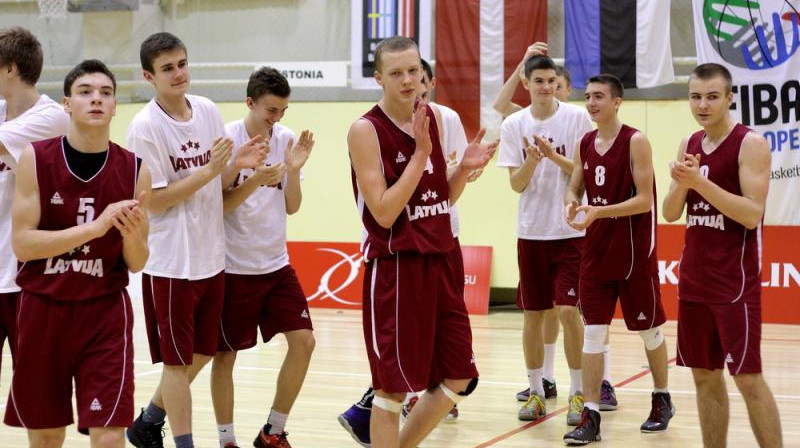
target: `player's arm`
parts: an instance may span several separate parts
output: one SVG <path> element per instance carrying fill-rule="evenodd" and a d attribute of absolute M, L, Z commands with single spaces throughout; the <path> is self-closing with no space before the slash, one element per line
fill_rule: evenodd
<path fill-rule="evenodd" d="M 98 218 L 90 222 L 79 224 L 63 230 L 39 230 L 41 211 L 33 148 L 29 146 L 23 152 L 17 165 L 15 189 L 12 205 L 12 248 L 17 258 L 22 262 L 58 256 L 105 234 L 112 227 L 111 216 L 122 207 L 132 207 L 139 203 L 135 199 L 109 205 Z"/>
<path fill-rule="evenodd" d="M 54 105 L 38 110 L 34 113 L 27 113 L 12 120 L 0 124 L 0 156 L 11 155 L 15 160 L 19 158 L 21 153 L 30 142 L 38 141 L 67 134 L 69 126 L 69 117 L 60 105 Z"/>
<path fill-rule="evenodd" d="M 444 158 L 447 164 L 447 176 L 449 187 L 449 199 L 451 204 L 455 204 L 462 193 L 466 185 L 466 180 L 463 182 L 458 181 L 457 177 L 460 173 L 460 169 L 457 163 L 449 163 L 450 156 L 449 155 L 450 148 L 446 148 L 446 144 L 444 130 L 444 124 L 441 112 L 436 105 L 429 105 L 434 115 L 439 137 L 440 145 L 442 149 Z"/>
<path fill-rule="evenodd" d="M 547 53 L 547 44 L 542 42 L 536 42 L 528 47 L 525 54 L 520 62 L 504 84 L 501 89 L 492 107 L 504 117 L 509 115 L 522 109 L 522 107 L 512 102 L 512 99 L 524 74 L 523 73 L 525 62 L 531 57 L 535 55 L 542 55 Z"/>
<path fill-rule="evenodd" d="M 481 141 L 486 133 L 485 129 L 480 129 L 473 140 L 469 143 L 460 162 L 454 167 L 448 179 L 450 191 L 450 202 L 452 206 L 459 197 L 453 195 L 454 190 L 459 196 L 468 181 L 470 174 L 475 170 L 483 169 L 490 161 L 497 149 L 499 141 L 487 143 L 482 143 Z"/>
<path fill-rule="evenodd" d="M 227 189 L 235 180 L 241 170 L 245 168 L 250 168 L 254 169 L 262 164 L 270 150 L 268 143 L 263 136 L 256 135 L 235 151 L 231 161 L 228 162 L 222 172 L 221 180 L 223 190 Z"/>
<path fill-rule="evenodd" d="M 153 188 L 149 208 L 152 213 L 160 213 L 187 199 L 219 175 L 225 167 L 231 155 L 232 141 L 227 138 L 216 138 L 213 143 L 209 163 L 184 178 L 160 188 Z"/>
<path fill-rule="evenodd" d="M 379 225 L 387 229 L 391 227 L 410 199 L 422 176 L 432 149 L 429 131 L 430 120 L 425 114 L 425 108 L 418 108 L 414 116 L 414 131 L 416 148 L 401 176 L 394 185 L 388 188 L 383 173 L 377 136 L 371 123 L 361 118 L 351 125 L 348 135 L 348 144 L 349 154 L 360 192 L 364 199 L 367 207 Z"/>
<path fill-rule="evenodd" d="M 766 140 L 756 133 L 750 132 L 744 138 L 742 142 L 739 157 L 739 179 L 742 192 L 741 196 L 728 192 L 701 175 L 698 170 L 700 159 L 696 159 L 697 168 L 679 167 L 678 173 L 685 178 L 685 185 L 695 190 L 705 199 L 722 213 L 749 229 L 757 227 L 761 221 L 764 213 L 770 177 L 771 157 L 769 146 Z"/>
<path fill-rule="evenodd" d="M 130 208 L 122 208 L 119 213 L 114 219 L 114 225 L 119 231 L 123 240 L 123 257 L 128 268 L 132 272 L 137 272 L 143 269 L 149 256 L 148 240 L 149 226 L 147 211 L 147 202 L 151 193 L 151 174 L 146 164 L 142 163 L 135 188 L 135 197 L 139 204 Z"/>
<path fill-rule="evenodd" d="M 572 171 L 565 195 L 564 201 L 565 207 L 565 216 L 568 223 L 574 219 L 577 208 L 581 202 L 585 192 L 585 186 L 583 174 L 582 163 L 580 155 L 580 141 L 577 141 L 573 158 L 574 162 Z"/>
<path fill-rule="evenodd" d="M 688 136 L 682 140 L 679 146 L 676 161 L 671 161 L 669 165 L 671 178 L 673 179 L 670 185 L 669 190 L 664 199 L 662 205 L 662 212 L 664 219 L 668 222 L 676 222 L 682 215 L 685 208 L 688 189 L 684 187 L 676 181 L 676 174 L 677 166 L 683 163 L 685 158 L 685 154 L 688 144 Z"/>
<path fill-rule="evenodd" d="M 568 175 L 572 173 L 573 169 L 573 160 L 559 153 L 552 148 L 550 141 L 539 135 L 534 135 L 533 138 L 537 147 L 544 157 L 546 157 L 553 162 Z"/>
<path fill-rule="evenodd" d="M 536 168 L 544 156 L 538 149 L 530 143 L 527 137 L 523 137 L 524 149 L 526 156 L 520 167 L 509 167 L 510 183 L 512 189 L 517 193 L 521 193 L 529 186 L 531 178 L 534 173 Z"/>
<path fill-rule="evenodd" d="M 622 202 L 605 206 L 595 207 L 598 211 L 596 218 L 608 218 L 628 216 L 644 213 L 650 211 L 653 205 L 653 189 L 654 175 L 652 163 L 652 148 L 647 138 L 642 132 L 638 132 L 632 136 L 630 144 L 630 154 L 632 165 L 632 175 L 636 192 L 634 196 Z"/>
<path fill-rule="evenodd" d="M 293 140 L 289 141 L 285 152 L 286 180 L 284 187 L 284 195 L 287 214 L 291 215 L 297 212 L 301 206 L 302 198 L 300 175 L 301 170 L 307 161 L 315 143 L 313 133 L 304 129 L 295 145 Z"/>

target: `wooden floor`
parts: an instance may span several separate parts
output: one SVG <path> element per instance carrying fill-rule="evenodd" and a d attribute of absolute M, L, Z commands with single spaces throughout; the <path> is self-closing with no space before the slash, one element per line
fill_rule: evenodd
<path fill-rule="evenodd" d="M 474 349 L 482 380 L 476 392 L 459 406 L 460 416 L 457 422 L 441 424 L 422 445 L 426 448 L 531 447 L 562 446 L 561 437 L 567 429 L 565 422 L 568 375 L 563 352 L 558 353 L 556 371 L 560 396 L 547 402 L 549 416 L 544 420 L 527 424 L 517 420 L 518 403 L 513 395 L 526 385 L 520 340 L 522 315 L 516 311 L 496 311 L 487 316 L 473 317 Z M 360 313 L 313 309 L 312 314 L 316 329 L 317 346 L 304 387 L 286 426 L 294 448 L 321 448 L 358 447 L 336 421 L 336 416 L 358 399 L 370 381 L 361 334 Z M 687 369 L 675 367 L 671 359 L 670 388 L 677 412 L 666 434 L 642 434 L 637 429 L 649 411 L 650 377 L 644 372 L 646 362 L 641 341 L 636 334 L 626 332 L 622 322 L 615 322 L 611 328 L 612 372 L 620 407 L 617 411 L 603 413 L 601 447 L 674 447 L 689 448 L 702 446 L 691 377 Z M 282 336 L 267 344 L 263 344 L 240 354 L 235 374 L 236 390 L 236 431 L 241 447 L 248 446 L 265 419 L 271 403 L 277 374 L 286 348 Z M 762 349 L 766 377 L 780 408 L 786 447 L 800 447 L 800 376 L 797 372 L 800 325 L 764 325 Z M 197 447 L 213 448 L 218 446 L 209 390 L 207 367 L 193 385 L 194 413 L 194 437 Z M 159 378 L 161 367 L 150 364 L 140 310 L 136 333 L 136 406 L 147 404 Z M 749 427 L 743 402 L 730 381 L 732 415 L 729 439 L 734 447 L 755 447 L 756 443 Z M 2 425 L 0 429 L 0 447 L 8 448 L 28 446 L 24 431 Z M 5 348 L 0 379 L 0 394 L 6 397 L 11 377 L 11 360 Z M 73 426 L 67 430 L 66 447 L 87 447 L 89 438 L 79 435 Z M 672 358 L 675 350 L 675 322 L 665 327 Z M 167 446 L 172 446 L 171 433 L 167 431 Z"/>

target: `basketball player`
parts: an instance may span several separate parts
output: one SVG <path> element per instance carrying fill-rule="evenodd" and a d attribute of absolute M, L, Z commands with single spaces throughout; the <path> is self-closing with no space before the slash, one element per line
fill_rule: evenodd
<path fill-rule="evenodd" d="M 314 145 L 313 134 L 306 130 L 298 138 L 291 130 L 279 123 L 288 107 L 290 87 L 285 77 L 274 68 L 262 67 L 251 75 L 248 83 L 246 103 L 249 110 L 245 118 L 228 124 L 225 132 L 237 148 L 256 135 L 268 136 L 271 150 L 264 166 L 240 171 L 233 185 L 223 193 L 223 202 L 226 243 L 225 300 L 219 332 L 218 351 L 213 360 L 211 386 L 221 448 L 236 447 L 233 420 L 234 396 L 233 369 L 238 351 L 255 346 L 259 327 L 264 341 L 268 342 L 276 334 L 283 333 L 289 349 L 279 374 L 273 404 L 266 423 L 253 444 L 261 448 L 290 448 L 284 429 L 288 415 L 301 389 L 315 343 L 306 297 L 289 261 L 286 243 L 287 214 L 296 214 L 301 204 L 301 170 L 308 158 Z"/>
<path fill-rule="evenodd" d="M 150 189 L 150 175 L 146 166 L 130 152 L 109 141 L 109 129 L 116 105 L 114 76 L 101 61 L 87 59 L 71 70 L 64 80 L 64 108 L 71 118 L 67 135 L 36 142 L 24 150 L 18 164 L 13 206 L 13 248 L 22 265 L 16 280 L 21 288 L 18 319 L 18 335 L 14 374 L 5 417 L 6 425 L 26 427 L 31 447 L 57 447 L 63 445 L 67 426 L 73 422 L 72 385 L 74 380 L 79 430 L 90 435 L 92 447 L 124 447 L 123 428 L 131 424 L 133 417 L 133 351 L 132 342 L 133 312 L 126 289 L 129 271 L 142 270 L 148 255 L 145 201 Z"/>
<path fill-rule="evenodd" d="M 421 86 L 422 90 L 419 96 L 423 101 L 427 101 L 430 106 L 438 110 L 442 117 L 442 133 L 441 138 L 443 151 L 447 152 L 448 163 L 451 168 L 456 165 L 468 143 L 461 119 L 457 112 L 446 106 L 430 102 L 437 80 L 430 65 L 426 60 L 422 59 L 421 63 L 424 71 Z M 360 400 L 354 404 L 346 411 L 338 416 L 338 421 L 359 444 L 366 447 L 370 446 L 369 429 L 370 416 L 374 391 L 370 386 Z M 451 226 L 454 239 L 454 248 L 448 252 L 448 259 L 452 266 L 453 282 L 457 287 L 461 287 L 461 294 L 463 298 L 463 260 L 458 236 L 460 232 L 459 220 L 455 205 L 451 205 L 450 210 Z M 401 418 L 406 419 L 415 405 L 418 399 L 416 392 L 408 392 L 401 413 Z M 445 416 L 443 421 L 450 422 L 457 420 L 458 416 L 458 409 L 455 404 Z M 468 177 L 468 183 L 477 180 L 483 170 L 474 170 Z"/>
<path fill-rule="evenodd" d="M 173 34 L 163 32 L 151 35 L 141 44 L 140 55 L 144 78 L 154 86 L 156 95 L 134 118 L 128 131 L 128 145 L 148 166 L 152 172 L 151 229 L 148 243 L 153 252 L 142 275 L 145 314 L 152 361 L 164 363 L 160 384 L 150 403 L 127 432 L 129 440 L 138 448 L 163 447 L 162 432 L 166 410 L 170 417 L 170 425 L 177 448 L 193 448 L 191 428 L 191 395 L 189 384 L 216 352 L 224 289 L 225 240 L 222 218 L 222 188 L 233 180 L 239 169 L 260 164 L 266 152 L 266 144 L 256 136 L 239 149 L 235 161 L 228 165 L 233 142 L 227 138 L 221 116 L 215 105 L 206 98 L 187 94 L 189 75 L 186 48 Z"/>
<path fill-rule="evenodd" d="M 542 380 L 545 398 L 549 399 L 558 396 L 554 371 L 556 342 L 559 334 L 559 314 L 556 306 L 543 311 L 543 330 L 544 350 Z M 524 68 L 525 62 L 534 56 L 547 56 L 547 44 L 543 42 L 537 42 L 528 47 L 523 59 L 506 82 L 495 100 L 494 107 L 504 118 L 522 109 L 522 107 L 512 102 L 512 98 L 518 86 L 520 81 L 524 80 Z M 600 410 L 617 410 L 618 403 L 612 383 L 610 368 L 609 344 L 607 335 L 604 347 L 604 361 L 603 380 L 601 386 Z M 567 102 L 572 90 L 571 76 L 569 71 L 561 66 L 556 66 L 556 87 L 553 95 L 558 101 Z M 528 401 L 531 388 L 527 387 L 515 395 L 519 401 Z"/>
<path fill-rule="evenodd" d="M 650 144 L 644 134 L 622 123 L 616 115 L 622 102 L 623 86 L 614 75 L 598 75 L 589 79 L 585 94 L 587 110 L 598 129 L 584 135 L 576 152 L 574 169 L 565 199 L 566 220 L 574 229 L 587 230 L 582 249 L 579 295 L 585 324 L 582 365 L 585 406 L 579 427 L 563 436 L 567 444 L 586 444 L 600 440 L 599 396 L 602 377 L 604 342 L 619 297 L 627 328 L 638 332 L 643 340 L 654 383 L 654 391 L 651 396 L 651 413 L 639 429 L 643 432 L 664 432 L 675 411 L 667 387 L 667 348 L 661 326 L 665 321 L 665 315 L 661 304 L 656 255 L 655 227 L 656 223 L 655 185 Z M 579 205 L 585 191 L 588 205 Z"/>
<path fill-rule="evenodd" d="M 11 238 L 11 207 L 14 190 L 14 169 L 23 149 L 32 142 L 66 134 L 69 126 L 69 116 L 64 112 L 63 107 L 45 95 L 39 93 L 35 86 L 41 73 L 43 61 L 41 45 L 33 34 L 19 26 L 0 30 L 0 108 L 0 352 L 6 338 L 13 358 L 16 342 L 16 311 L 20 288 L 14 281 L 17 273 L 17 262 L 12 251 Z"/>
<path fill-rule="evenodd" d="M 588 113 L 579 107 L 558 101 L 554 96 L 557 84 L 556 66 L 549 57 L 538 54 L 525 62 L 523 87 L 530 93 L 531 105 L 508 116 L 502 124 L 500 153 L 497 166 L 508 168 L 511 188 L 520 195 L 518 219 L 518 256 L 520 281 L 517 291 L 517 306 L 524 311 L 523 344 L 530 393 L 528 399 L 518 412 L 519 420 L 537 420 L 546 414 L 542 367 L 544 351 L 542 335 L 544 311 L 558 305 L 558 313 L 564 325 L 564 345 L 571 379 L 567 425 L 578 425 L 583 407 L 581 372 L 581 350 L 583 338 L 583 327 L 578 309 L 578 280 L 580 260 L 580 246 L 585 232 L 571 228 L 562 218 L 563 202 L 573 168 L 573 161 L 576 144 L 584 134 L 592 129 Z"/>
<path fill-rule="evenodd" d="M 480 132 L 467 148 L 459 164 L 449 174 L 439 138 L 439 112 L 417 101 L 422 74 L 418 49 L 413 41 L 404 37 L 393 37 L 380 42 L 375 51 L 375 79 L 384 91 L 379 103 L 352 125 L 348 137 L 354 191 L 367 235 L 363 247 L 366 264 L 363 313 L 365 339 L 375 392 L 370 425 L 372 447 L 416 447 L 454 405 L 475 390 L 478 375 L 471 348 L 471 332 L 464 302 L 453 282 L 446 254 L 454 246 L 449 215 L 450 200 L 463 189 L 470 171 L 484 167 L 494 153 L 494 144 L 479 144 L 484 132 Z M 398 431 L 400 413 L 405 392 L 428 389 L 417 403 L 402 431 Z"/>
<path fill-rule="evenodd" d="M 774 398 L 762 375 L 760 349 L 761 327 L 761 295 L 760 255 L 761 228 L 770 177 L 770 148 L 763 137 L 733 120 L 729 112 L 733 100 L 731 74 L 724 66 L 712 63 L 696 66 L 689 79 L 689 105 L 695 120 L 704 128 L 682 140 L 676 161 L 669 164 L 673 181 L 664 202 L 664 218 L 670 222 L 677 220 L 687 210 L 687 226 L 679 280 L 678 365 L 691 367 L 697 392 L 697 402 L 704 447 L 726 446 L 729 415 L 729 401 L 722 370 L 726 365 L 746 403 L 751 426 L 760 447 L 782 447 L 780 416 Z"/>

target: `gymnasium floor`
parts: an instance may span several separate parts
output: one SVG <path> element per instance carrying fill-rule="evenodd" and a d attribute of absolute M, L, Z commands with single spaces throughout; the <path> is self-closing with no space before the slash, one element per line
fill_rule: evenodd
<path fill-rule="evenodd" d="M 516 415 L 519 405 L 513 395 L 526 385 L 520 337 L 522 316 L 518 311 L 495 311 L 486 316 L 473 316 L 474 348 L 482 380 L 476 392 L 459 406 L 461 416 L 457 422 L 441 424 L 421 446 L 425 448 L 531 447 L 562 446 L 561 438 L 567 427 L 565 423 L 568 376 L 565 360 L 559 344 L 556 368 L 560 396 L 547 402 L 549 415 L 541 421 L 528 423 L 518 421 Z M 305 385 L 286 425 L 294 448 L 344 448 L 357 446 L 336 421 L 336 416 L 359 398 L 370 381 L 361 334 L 360 312 L 312 309 L 317 344 Z M 674 366 L 676 325 L 671 321 L 666 327 L 671 360 L 670 387 L 677 413 L 666 434 L 642 434 L 637 429 L 649 411 L 649 396 L 652 384 L 646 370 L 646 362 L 638 334 L 625 332 L 623 321 L 615 321 L 611 328 L 612 372 L 620 407 L 617 411 L 603 413 L 602 442 L 595 445 L 610 447 L 670 447 L 693 448 L 702 446 L 690 371 Z M 284 339 L 280 335 L 267 345 L 262 344 L 240 354 L 235 374 L 236 392 L 236 431 L 240 446 L 248 447 L 268 412 L 278 371 L 286 348 Z M 797 348 L 800 344 L 800 325 L 764 325 L 762 351 L 767 378 L 780 408 L 786 447 L 800 447 L 800 389 L 795 368 Z M 140 301 L 134 300 L 137 317 L 135 332 L 136 406 L 146 404 L 159 380 L 160 367 L 150 364 Z M 213 448 L 218 446 L 209 390 L 209 368 L 205 368 L 193 385 L 194 436 L 197 447 Z M 757 447 L 748 423 L 743 402 L 729 381 L 732 415 L 729 438 L 731 447 Z M 0 425 L 0 447 L 19 448 L 28 446 L 25 431 Z M 7 347 L 4 351 L 0 384 L 0 394 L 6 397 L 11 377 L 11 362 Z M 78 434 L 74 426 L 68 427 L 65 448 L 88 447 L 88 438 Z M 172 446 L 171 432 L 167 431 L 167 446 Z"/>

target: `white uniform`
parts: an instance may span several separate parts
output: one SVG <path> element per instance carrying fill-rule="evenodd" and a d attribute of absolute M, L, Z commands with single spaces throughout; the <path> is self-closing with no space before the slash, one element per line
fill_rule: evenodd
<path fill-rule="evenodd" d="M 21 291 L 14 281 L 17 273 L 17 262 L 12 250 L 11 241 L 11 208 L 15 184 L 15 176 L 13 171 L 24 148 L 31 143 L 67 133 L 70 120 L 62 106 L 45 95 L 41 95 L 37 102 L 20 116 L 6 122 L 6 104 L 5 100 L 0 100 L 0 142 L 6 149 L 8 153 L 0 157 L 0 293 L 8 293 Z"/>
<path fill-rule="evenodd" d="M 528 185 L 520 195 L 518 215 L 518 238 L 530 240 L 558 240 L 583 236 L 585 232 L 575 230 L 568 225 L 563 215 L 565 194 L 568 187 L 570 176 L 551 160 L 544 158 L 537 166 Z M 533 135 L 538 134 L 550 139 L 552 148 L 568 158 L 573 158 L 576 145 L 580 138 L 592 129 L 590 118 L 586 110 L 571 104 L 559 102 L 557 112 L 545 120 L 534 119 L 529 106 L 507 117 L 502 124 L 499 155 L 497 167 L 521 167 L 524 161 L 524 136 L 533 144 Z"/>
<path fill-rule="evenodd" d="M 196 280 L 212 277 L 224 269 L 225 261 L 225 244 L 222 217 L 222 200 L 221 177 L 217 176 L 185 200 L 162 212 L 150 214 L 149 248 L 150 255 L 143 272 L 152 276 Z M 146 163 L 152 174 L 152 186 L 154 190 L 187 177 L 209 162 L 214 138 L 225 136 L 224 122 L 215 104 L 203 96 L 185 95 L 192 108 L 192 118 L 184 123 L 173 119 L 152 99 L 134 118 L 129 128 L 127 146 Z"/>
<path fill-rule="evenodd" d="M 442 119 L 443 139 L 444 143 L 442 148 L 445 153 L 445 159 L 449 161 L 449 153 L 456 151 L 456 159 L 460 161 L 468 144 L 463 125 L 457 112 L 450 108 L 436 103 L 432 103 L 440 112 Z M 451 222 L 451 226 L 454 237 L 458 237 L 460 231 L 459 218 L 455 205 L 450 207 Z"/>
<path fill-rule="evenodd" d="M 256 275 L 274 272 L 289 264 L 289 258 L 286 243 L 287 216 L 284 189 L 288 178 L 287 174 L 279 186 L 260 186 L 235 209 L 224 216 L 226 247 L 226 256 L 225 271 L 234 274 Z M 288 128 L 277 123 L 273 126 L 269 144 L 271 149 L 264 163 L 270 165 L 276 165 L 284 162 L 286 149 L 289 139 L 297 143 L 297 136 Z M 239 147 L 250 139 L 243 120 L 239 120 L 226 125 L 226 135 L 233 140 L 235 149 Z M 253 169 L 244 169 L 238 174 L 234 185 L 239 185 L 253 173 Z"/>

